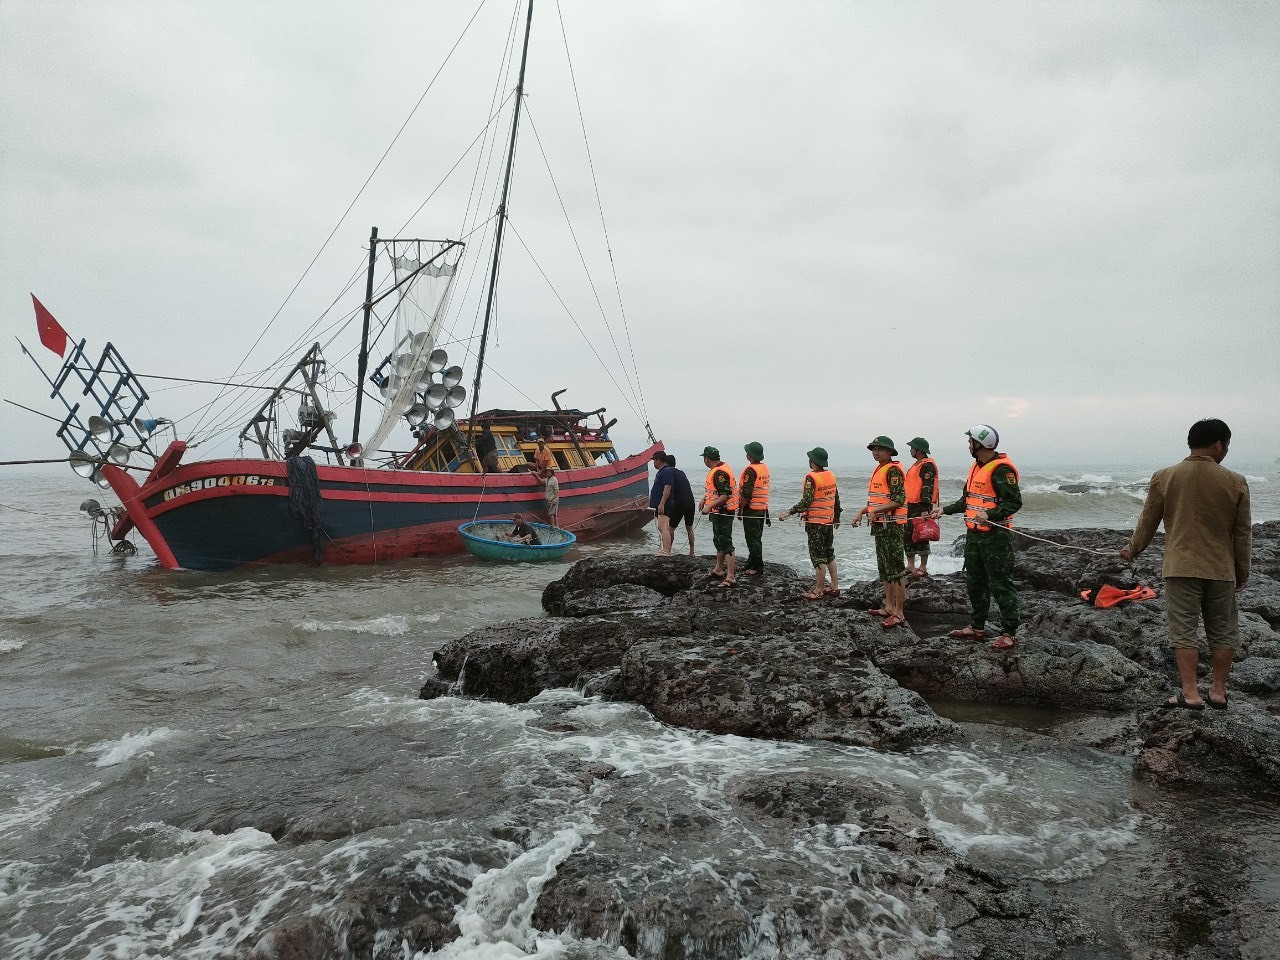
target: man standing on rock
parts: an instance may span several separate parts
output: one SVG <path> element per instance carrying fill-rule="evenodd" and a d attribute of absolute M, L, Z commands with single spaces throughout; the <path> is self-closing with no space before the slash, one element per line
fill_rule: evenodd
<path fill-rule="evenodd" d="M 711 577 L 724 577 L 718 586 L 726 588 L 734 586 L 736 560 L 733 543 L 733 528 L 739 500 L 736 477 L 730 467 L 721 460 L 718 448 L 706 445 L 703 452 L 704 463 L 709 470 L 705 480 L 705 490 L 700 509 L 702 514 L 709 515 L 712 528 L 713 543 L 717 552 L 715 568 L 709 573 Z"/>
<path fill-rule="evenodd" d="M 877 464 L 869 480 L 867 505 L 859 510 L 851 525 L 860 526 L 864 517 L 868 517 L 875 544 L 878 573 L 884 596 L 884 606 L 867 612 L 882 619 L 885 630 L 905 624 L 905 597 L 904 532 L 907 521 L 905 476 L 899 462 L 893 459 L 898 454 L 892 440 L 884 435 L 875 438 L 867 446 Z"/>
<path fill-rule="evenodd" d="M 971 607 L 971 620 L 969 626 L 949 632 L 951 637 L 961 639 L 985 639 L 985 626 L 993 597 L 1000 610 L 1002 632 L 992 646 L 995 650 L 1009 650 L 1017 645 L 1016 633 L 1019 619 L 1019 601 L 1014 583 L 1014 558 L 1012 542 L 1012 517 L 1022 506 L 1018 469 L 1006 455 L 995 451 L 1000 438 L 995 427 L 978 423 L 966 432 L 973 461 L 961 499 L 944 507 L 934 507 L 930 515 L 935 517 L 963 512 L 966 526 L 964 561 L 965 580 Z"/>
<path fill-rule="evenodd" d="M 684 526 L 688 542 L 688 556 L 695 556 L 695 536 L 694 532 L 695 504 L 690 483 L 685 472 L 679 469 L 675 455 L 667 454 L 666 461 L 673 473 L 673 494 L 667 505 L 667 514 L 673 541 L 682 521 Z"/>
<path fill-rule="evenodd" d="M 1165 529 L 1163 568 L 1170 645 L 1174 650 L 1181 690 L 1163 706 L 1203 709 L 1206 699 L 1210 707 L 1221 710 L 1228 708 L 1227 681 L 1239 639 L 1236 595 L 1248 582 L 1251 560 L 1251 519 L 1249 487 L 1244 477 L 1220 466 L 1228 451 L 1232 431 L 1222 420 L 1206 419 L 1193 424 L 1188 434 L 1189 455 L 1182 462 L 1153 474 L 1139 522 L 1120 556 L 1127 563 L 1137 558 L 1149 544 L 1162 521 Z M 1212 679 L 1207 697 L 1201 698 L 1197 682 L 1199 652 L 1195 633 L 1202 615 L 1211 656 Z"/>
<path fill-rule="evenodd" d="M 909 442 L 909 451 L 915 462 L 906 470 L 905 489 L 907 498 L 908 524 L 904 534 L 904 547 L 907 575 L 920 579 L 928 576 L 927 566 L 930 554 L 930 546 L 927 540 L 916 542 L 913 537 L 913 518 L 927 516 L 940 501 L 939 480 L 936 463 L 931 457 L 928 441 L 918 436 Z"/>
<path fill-rule="evenodd" d="M 671 556 L 673 537 L 667 508 L 672 504 L 674 491 L 674 470 L 669 464 L 665 452 L 659 451 L 654 453 L 652 460 L 656 473 L 650 493 L 650 507 L 654 509 L 657 528 L 660 536 L 658 556 Z"/>
<path fill-rule="evenodd" d="M 828 595 L 839 596 L 839 591 L 834 544 L 834 528 L 839 526 L 841 509 L 835 474 L 828 469 L 828 454 L 824 448 L 816 447 L 808 452 L 809 470 L 804 482 L 801 500 L 789 510 L 782 513 L 778 518 L 781 523 L 794 513 L 801 513 L 804 520 L 810 558 L 815 570 L 814 588 L 802 595 L 807 599 L 816 600 Z"/>
<path fill-rule="evenodd" d="M 768 518 L 770 479 L 769 469 L 763 461 L 764 450 L 761 444 L 753 441 L 744 446 L 749 463 L 741 475 L 739 486 L 740 515 L 742 519 L 743 532 L 748 548 L 748 559 L 741 572 L 750 576 L 759 576 L 763 571 L 762 542 L 764 527 Z"/>

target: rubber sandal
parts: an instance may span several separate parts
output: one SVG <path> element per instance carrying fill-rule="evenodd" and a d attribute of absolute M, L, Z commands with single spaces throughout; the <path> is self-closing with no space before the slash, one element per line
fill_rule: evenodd
<path fill-rule="evenodd" d="M 837 588 L 828 587 L 824 589 L 824 595 L 829 596 L 840 596 L 841 591 Z"/>
<path fill-rule="evenodd" d="M 1229 707 L 1229 697 L 1224 694 L 1224 699 L 1220 702 L 1214 700 L 1211 696 L 1207 695 L 1203 698 L 1206 705 L 1211 708 L 1217 710 L 1227 710 Z"/>
<path fill-rule="evenodd" d="M 820 592 L 816 593 L 811 590 L 806 592 L 802 596 L 803 598 L 809 600 L 822 600 L 826 593 Z"/>
<path fill-rule="evenodd" d="M 1005 634 L 1001 634 L 991 646 L 991 649 L 998 650 L 1008 650 L 1016 647 L 1018 642 L 1016 637 Z"/>
<path fill-rule="evenodd" d="M 868 614 L 874 617 L 884 618 L 890 615 L 889 611 L 882 608 L 872 608 L 866 611 Z"/>
<path fill-rule="evenodd" d="M 904 618 L 896 615 L 890 615 L 883 620 L 881 624 L 883 629 L 889 629 L 900 626 L 905 625 L 906 622 Z"/>
<path fill-rule="evenodd" d="M 1205 709 L 1205 704 L 1203 701 L 1199 703 L 1192 703 L 1186 700 L 1183 693 L 1179 691 L 1174 698 L 1164 701 L 1159 705 L 1161 709 L 1186 709 L 1194 711 L 1199 711 Z"/>
<path fill-rule="evenodd" d="M 911 572 L 911 576 L 915 578 L 920 579 L 928 577 L 929 575 L 927 571 L 922 571 L 919 570 Z"/>
<path fill-rule="evenodd" d="M 979 630 L 971 626 L 967 626 L 960 629 L 950 631 L 948 636 L 957 639 L 985 639 L 985 631 Z"/>
<path fill-rule="evenodd" d="M 720 582 L 717 586 L 717 588 L 731 588 L 735 586 L 735 581 L 727 579 Z"/>

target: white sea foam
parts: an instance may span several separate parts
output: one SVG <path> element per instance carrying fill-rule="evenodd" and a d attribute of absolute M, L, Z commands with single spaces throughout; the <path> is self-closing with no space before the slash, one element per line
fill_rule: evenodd
<path fill-rule="evenodd" d="M 326 621 L 310 619 L 299 622 L 294 625 L 296 630 L 312 634 L 334 632 L 340 632 L 386 636 L 401 636 L 408 632 L 409 625 L 408 618 L 403 615 L 390 614 L 368 620 L 342 620 Z M 426 615 L 435 616 L 438 621 L 438 615 Z"/>
<path fill-rule="evenodd" d="M 23 785 L 21 791 L 16 794 L 13 805 L 0 811 L 0 836 L 8 837 L 20 830 L 28 830 L 41 826 L 49 820 L 55 810 L 72 797 L 76 796 L 76 792 L 35 781 Z M 96 782 L 90 787 L 97 787 Z"/>
<path fill-rule="evenodd" d="M 27 641 L 18 639 L 4 638 L 0 638 L 0 653 L 6 653 L 15 652 L 21 649 L 27 645 Z"/>
<path fill-rule="evenodd" d="M 83 748 L 80 752 L 101 754 L 94 765 L 98 767 L 107 767 L 116 765 L 137 757 L 153 757 L 155 752 L 151 748 L 156 744 L 177 735 L 177 732 L 167 727 L 151 728 L 133 734 L 127 734 L 118 740 L 106 741 Z"/>

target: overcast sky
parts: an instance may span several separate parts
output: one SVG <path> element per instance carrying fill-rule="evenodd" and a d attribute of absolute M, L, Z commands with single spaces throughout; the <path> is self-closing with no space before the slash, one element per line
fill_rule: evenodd
<path fill-rule="evenodd" d="M 1218 415 L 1233 426 L 1237 457 L 1270 465 L 1280 447 L 1280 4 L 1240 2 L 616 2 L 539 0 L 535 18 L 511 223 L 482 407 L 529 405 L 499 374 L 541 405 L 559 387 L 576 407 L 608 406 L 619 436 L 640 443 L 644 408 L 658 436 L 683 446 L 751 440 L 860 445 L 880 433 L 964 452 L 959 435 L 974 421 L 995 424 L 1014 456 L 1166 461 L 1179 455 L 1191 420 Z M 95 353 L 110 339 L 139 373 L 218 379 L 263 368 L 325 311 L 363 264 L 370 225 L 391 236 L 437 190 L 401 235 L 458 237 L 480 152 L 468 148 L 515 79 L 499 79 L 514 12 L 513 2 L 0 2 L 0 300 L 4 321 L 52 371 L 59 361 L 37 345 L 30 292 Z M 12 338 L 0 352 L 2 396 L 53 413 L 61 412 Z M 51 424 L 5 404 L 6 431 L 31 456 L 62 454 Z M 189 395 L 152 380 L 151 413 L 193 423 L 210 393 Z M 618 277 L 610 273 L 566 60 L 563 23 Z M 463 39 L 351 213 L 343 214 L 461 35 Z M 560 199 L 592 269 L 614 341 L 577 260 Z M 640 381 L 631 410 L 625 375 L 633 350 Z M 328 324 L 357 306 L 363 282 L 328 315 Z M 288 294 L 336 225 L 338 230 L 293 296 Z M 354 373 L 349 341 L 327 352 Z M 475 310 L 467 307 L 453 332 L 469 337 Z M 612 365 L 604 372 L 573 321 Z M 244 356 L 283 303 L 255 356 Z M 484 263 L 478 241 L 467 263 Z"/>

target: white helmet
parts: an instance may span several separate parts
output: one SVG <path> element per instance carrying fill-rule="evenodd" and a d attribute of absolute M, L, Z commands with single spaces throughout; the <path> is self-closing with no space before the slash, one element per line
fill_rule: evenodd
<path fill-rule="evenodd" d="M 990 449 L 995 449 L 999 442 L 999 434 L 995 428 L 986 424 L 977 424 L 966 430 L 966 435 L 981 446 Z"/>

